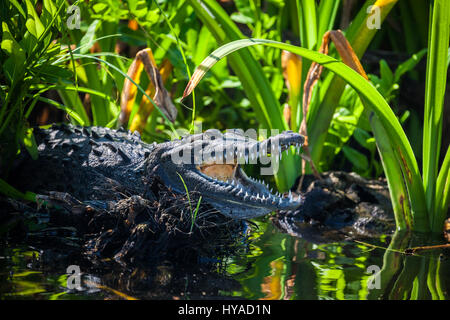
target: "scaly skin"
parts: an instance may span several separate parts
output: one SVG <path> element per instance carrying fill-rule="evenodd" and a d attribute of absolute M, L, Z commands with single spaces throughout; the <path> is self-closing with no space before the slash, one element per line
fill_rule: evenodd
<path fill-rule="evenodd" d="M 246 137 L 238 131 L 227 132 L 223 134 L 218 130 L 212 129 L 200 134 L 189 135 L 181 139 L 158 144 L 148 144 L 141 141 L 139 135 L 121 130 L 115 130 L 98 127 L 81 128 L 70 125 L 54 126 L 50 129 L 44 130 L 40 129 L 34 130 L 38 146 L 39 159 L 35 161 L 25 157 L 19 162 L 12 180 L 20 189 L 32 191 L 40 194 L 51 191 L 66 192 L 80 200 L 118 200 L 124 196 L 139 195 L 145 198 L 151 197 L 147 187 L 149 179 L 157 175 L 167 186 L 180 193 L 185 193 L 184 182 L 188 190 L 200 192 L 202 198 L 224 215 L 237 219 L 255 218 L 277 210 L 293 210 L 301 204 L 300 198 L 272 194 L 264 183 L 248 177 L 239 165 L 246 163 L 254 164 L 263 159 L 267 162 L 266 155 L 270 153 L 272 162 L 291 146 L 298 148 L 304 143 L 304 136 L 288 131 L 262 141 L 257 141 Z"/>

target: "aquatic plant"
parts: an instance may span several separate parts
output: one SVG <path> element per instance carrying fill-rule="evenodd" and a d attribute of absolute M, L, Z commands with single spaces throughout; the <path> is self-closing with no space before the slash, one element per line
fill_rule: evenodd
<path fill-rule="evenodd" d="M 286 50 L 315 62 L 339 76 L 357 91 L 364 106 L 374 134 L 386 177 L 389 185 L 392 203 L 398 229 L 412 229 L 418 231 L 426 231 L 441 232 L 450 197 L 448 182 L 450 162 L 450 149 L 448 149 L 440 171 L 438 171 L 438 162 L 441 145 L 443 109 L 443 99 L 446 83 L 446 72 L 448 65 L 448 56 L 450 5 L 447 1 L 436 0 L 433 4 L 427 59 L 427 75 L 426 79 L 423 160 L 423 169 L 421 174 L 412 147 L 399 121 L 387 102 L 374 86 L 360 74 L 345 64 L 329 56 L 301 47 L 266 39 L 243 39 L 227 43 L 209 55 L 197 68 L 186 88 L 184 96 L 188 95 L 204 75 L 216 62 L 234 52 L 251 46 L 260 45 Z M 311 128 L 329 123 L 329 121 L 312 119 Z M 264 114 L 270 114 L 273 120 L 280 114 L 263 107 Z M 318 142 L 313 139 L 309 139 L 313 149 Z M 218 10 L 211 13 L 220 17 L 222 13 Z M 262 95 L 263 86 L 256 89 Z"/>

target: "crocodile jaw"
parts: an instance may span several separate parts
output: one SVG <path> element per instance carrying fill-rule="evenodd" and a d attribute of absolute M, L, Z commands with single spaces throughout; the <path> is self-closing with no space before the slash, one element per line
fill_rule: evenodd
<path fill-rule="evenodd" d="M 161 161 L 158 167 L 159 174 L 165 183 L 180 193 L 185 193 L 184 184 L 189 191 L 198 191 L 204 200 L 212 205 L 223 214 L 232 218 L 245 219 L 259 217 L 276 210 L 294 210 L 301 204 L 301 196 L 295 197 L 291 193 L 284 195 L 273 193 L 263 181 L 248 177 L 242 168 L 241 164 L 256 164 L 261 159 L 270 155 L 270 160 L 280 162 L 283 153 L 293 147 L 299 150 L 305 139 L 303 136 L 290 132 L 285 132 L 277 136 L 261 141 L 245 139 L 238 135 L 231 144 L 217 139 L 212 141 L 197 139 L 180 145 L 170 150 L 166 150 L 161 156 Z M 207 151 L 196 164 L 182 163 L 175 163 L 170 156 L 175 152 L 186 152 L 193 149 L 196 144 L 201 144 L 203 151 Z M 199 155 L 199 152 L 193 152 L 193 158 Z"/>

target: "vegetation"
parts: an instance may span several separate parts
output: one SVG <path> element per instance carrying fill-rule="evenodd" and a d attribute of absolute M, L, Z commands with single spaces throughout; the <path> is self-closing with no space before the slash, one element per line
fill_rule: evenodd
<path fill-rule="evenodd" d="M 308 145 L 302 155 L 291 153 L 283 157 L 281 169 L 270 183 L 283 192 L 294 187 L 301 174 L 337 170 L 353 171 L 367 178 L 385 177 L 388 183 L 398 229 L 391 239 L 383 236 L 376 245 L 361 242 L 315 245 L 272 230 L 272 225 L 256 220 L 259 228 L 250 235 L 254 241 L 247 255 L 230 258 L 227 271 L 242 284 L 242 292 L 229 292 L 239 297 L 277 299 L 286 298 L 391 299 L 447 299 L 448 260 L 439 258 L 437 251 L 425 250 L 413 256 L 405 254 L 412 247 L 419 248 L 429 241 L 427 233 L 411 238 L 409 230 L 441 234 L 450 202 L 450 151 L 444 101 L 450 57 L 450 2 L 446 0 L 368 0 L 362 1 L 284 0 L 22 0 L 1 0 L 0 5 L 0 192 L 10 197 L 35 201 L 35 193 L 16 190 L 7 182 L 15 160 L 24 151 L 37 158 L 37 148 L 32 128 L 63 121 L 84 126 L 124 127 L 140 131 L 144 140 L 160 142 L 194 130 L 238 128 L 299 131 L 308 136 Z M 28 264 L 39 252 L 4 247 L 2 255 L 13 259 L 11 297 L 48 295 L 48 299 L 77 298 L 64 290 L 68 275 L 53 276 L 29 270 Z M 198 223 L 201 197 L 195 202 L 186 188 L 190 233 Z M 380 290 L 370 290 L 366 284 L 369 279 L 367 267 L 380 264 Z M 51 290 L 43 286 L 44 276 L 50 283 Z M 250 268 L 247 258 L 257 267 Z"/>
<path fill-rule="evenodd" d="M 123 126 L 140 130 L 145 141 L 160 141 L 176 136 L 179 130 L 192 131 L 201 124 L 202 128 L 255 128 L 302 131 L 308 135 L 310 161 L 304 170 L 311 173 L 311 162 L 318 171 L 345 169 L 373 178 L 385 175 L 388 181 L 398 228 L 440 232 L 447 213 L 450 195 L 448 184 L 450 153 L 442 143 L 444 111 L 443 104 L 447 80 L 450 9 L 446 0 L 424 1 L 368 0 L 353 9 L 340 1 L 213 1 L 98 0 L 89 2 L 58 0 L 6 0 L 1 3 L 1 29 L 0 122 L 2 191 L 21 196 L 5 186 L 10 167 L 17 154 L 26 150 L 35 158 L 37 153 L 31 125 L 47 125 L 51 122 L 37 119 L 44 109 L 61 109 L 71 123 L 82 125 Z M 368 73 L 368 82 L 363 71 L 350 68 L 336 44 L 327 46 L 327 54 L 320 53 L 324 33 L 339 27 L 357 58 L 361 58 L 366 51 L 388 50 L 402 57 L 393 71 L 390 60 L 379 59 L 379 65 L 363 65 Z M 154 65 L 159 67 L 161 78 L 177 110 L 178 116 L 172 123 L 154 95 L 157 84 L 145 73 L 129 73 L 137 51 L 148 47 Z M 418 82 L 426 80 L 423 126 L 420 121 L 422 110 L 402 105 L 400 94 L 404 76 Z M 293 153 L 283 158 L 283 164 L 274 181 L 281 191 L 289 190 L 302 172 L 301 157 Z M 310 67 L 318 63 L 326 69 L 310 91 L 304 89 Z M 121 104 L 126 78 L 135 89 L 133 100 Z M 391 31 L 395 24 L 382 23 L 388 16 L 410 32 L 402 36 Z M 182 100 L 183 92 L 192 77 L 196 95 Z M 200 65 L 212 70 L 201 69 L 203 80 L 199 82 L 194 67 Z M 425 56 L 427 60 L 425 72 L 418 67 Z M 118 120 L 124 112 L 129 122 L 122 123 Z M 216 58 L 210 63 L 201 61 L 212 56 Z"/>

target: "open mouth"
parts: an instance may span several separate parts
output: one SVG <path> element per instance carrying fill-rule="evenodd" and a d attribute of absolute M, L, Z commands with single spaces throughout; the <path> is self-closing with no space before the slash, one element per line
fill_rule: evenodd
<path fill-rule="evenodd" d="M 284 154 L 291 152 L 300 152 L 300 148 L 304 142 L 304 137 L 297 134 L 293 134 L 290 138 L 275 142 L 272 138 L 261 142 L 246 143 L 240 149 L 233 145 L 227 152 L 216 152 L 197 167 L 198 172 L 205 178 L 218 186 L 232 196 L 226 201 L 238 203 L 243 202 L 248 206 L 263 207 L 274 209 L 293 209 L 297 207 L 301 204 L 301 195 L 295 196 L 290 192 L 286 194 L 282 194 L 275 192 L 262 180 L 258 180 L 247 176 L 242 167 L 243 164 L 257 164 L 258 162 L 266 164 L 270 161 L 279 163 Z M 224 155 L 221 159 L 217 159 L 216 154 Z"/>

